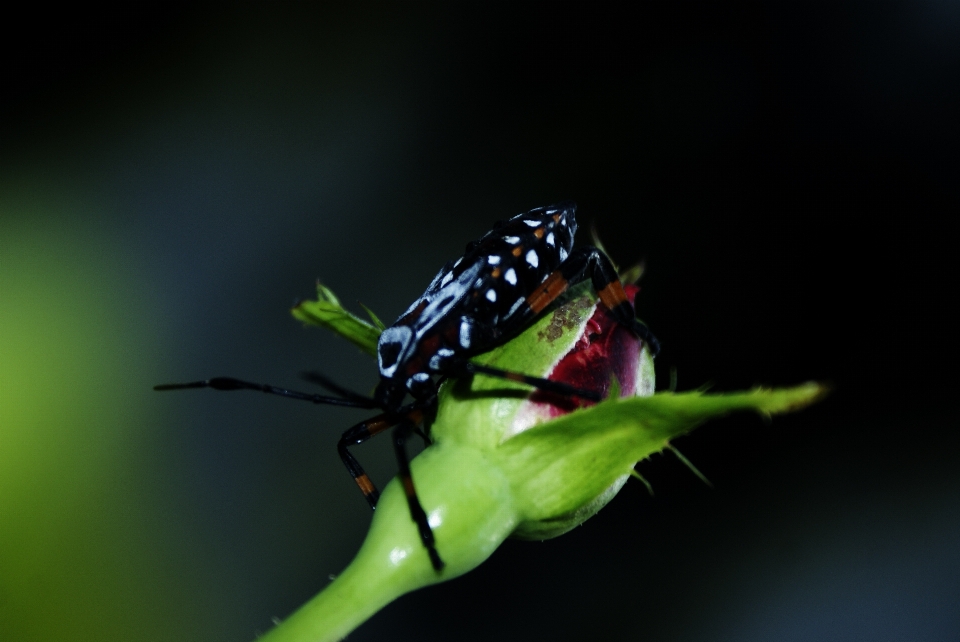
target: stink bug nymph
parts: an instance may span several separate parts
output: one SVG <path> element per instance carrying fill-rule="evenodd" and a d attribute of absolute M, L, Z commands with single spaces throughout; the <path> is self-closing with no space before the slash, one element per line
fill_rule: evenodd
<path fill-rule="evenodd" d="M 655 357 L 660 344 L 646 326 L 637 320 L 610 259 L 599 248 L 588 246 L 572 249 L 577 226 L 574 203 L 567 202 L 531 210 L 499 223 L 478 240 L 468 244 L 463 256 L 446 264 L 416 301 L 380 335 L 377 352 L 380 380 L 371 398 L 344 389 L 316 373 L 309 377 L 336 396 L 310 394 L 224 377 L 188 383 L 155 386 L 159 390 L 209 387 L 220 390 L 251 389 L 319 403 L 382 410 L 382 414 L 349 428 L 338 441 L 338 454 L 372 508 L 376 508 L 379 492 L 348 449 L 391 427 L 402 482 L 411 512 L 434 568 L 439 572 L 444 566 L 413 483 L 405 442 L 414 431 L 423 434 L 420 427 L 436 408 L 439 379 L 480 374 L 523 382 L 550 393 L 599 402 L 600 394 L 541 378 L 474 363 L 469 359 L 515 337 L 572 284 L 590 278 L 602 304 L 616 320 L 646 342 Z M 413 402 L 403 403 L 409 393 Z"/>

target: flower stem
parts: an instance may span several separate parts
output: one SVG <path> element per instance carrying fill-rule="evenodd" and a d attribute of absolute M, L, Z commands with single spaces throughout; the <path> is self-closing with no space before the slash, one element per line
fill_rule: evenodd
<path fill-rule="evenodd" d="M 362 623 L 405 591 L 405 587 L 398 587 L 397 582 L 381 577 L 381 581 L 371 582 L 371 572 L 362 561 L 365 557 L 361 554 L 325 589 L 301 607 L 280 625 L 260 638 L 258 642 L 332 642 L 342 639 Z M 380 566 L 377 571 L 384 570 Z"/>
<path fill-rule="evenodd" d="M 452 444 L 434 444 L 418 456 L 411 464 L 422 502 L 427 511 L 445 566 L 440 573 L 434 569 L 414 523 L 401 485 L 396 478 L 384 488 L 369 533 L 357 555 L 344 572 L 321 592 L 262 638 L 258 642 L 324 642 L 340 640 L 388 603 L 412 590 L 456 577 L 474 568 L 486 559 L 515 528 L 518 521 L 507 480 L 498 466 L 479 450 Z"/>

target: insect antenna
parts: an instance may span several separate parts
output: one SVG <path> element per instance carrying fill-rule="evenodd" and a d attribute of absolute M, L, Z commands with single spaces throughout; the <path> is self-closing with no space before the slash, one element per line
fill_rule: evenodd
<path fill-rule="evenodd" d="M 335 397 L 301 392 L 270 385 L 250 382 L 230 377 L 217 377 L 209 379 L 185 383 L 163 384 L 154 386 L 154 390 L 161 391 L 201 388 L 209 388 L 217 390 L 226 391 L 249 389 L 294 399 L 309 401 L 316 404 L 322 404 L 361 408 L 378 408 L 377 404 L 371 399 L 356 395 L 352 398 Z"/>

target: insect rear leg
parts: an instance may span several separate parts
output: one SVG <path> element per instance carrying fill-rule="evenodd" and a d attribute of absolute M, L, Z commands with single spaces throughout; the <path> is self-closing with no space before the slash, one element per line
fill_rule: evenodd
<path fill-rule="evenodd" d="M 560 267 L 561 276 L 571 284 L 581 281 L 589 276 L 603 306 L 607 308 L 620 324 L 630 329 L 641 339 L 647 343 L 653 356 L 660 352 L 660 343 L 647 327 L 636 319 L 634 307 L 627 298 L 615 268 L 608 257 L 600 250 L 590 245 L 575 250 Z"/>
<path fill-rule="evenodd" d="M 563 263 L 539 285 L 510 320 L 509 327 L 522 327 L 554 301 L 571 286 L 589 277 L 604 307 L 608 309 L 620 324 L 630 329 L 647 343 L 654 357 L 661 351 L 659 342 L 649 329 L 636 319 L 634 309 L 626 297 L 615 268 L 605 254 L 595 247 L 587 246 L 573 251 Z"/>

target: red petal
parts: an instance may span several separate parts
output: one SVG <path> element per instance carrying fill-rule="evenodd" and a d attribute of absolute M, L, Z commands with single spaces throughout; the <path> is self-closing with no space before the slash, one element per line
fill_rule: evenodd
<path fill-rule="evenodd" d="M 603 306 L 598 306 L 587 324 L 584 334 L 571 350 L 558 363 L 548 377 L 551 380 L 563 382 L 582 389 L 600 392 L 605 397 L 609 394 L 613 376 L 619 382 L 621 397 L 635 396 L 636 392 L 640 350 L 643 343 L 631 331 L 616 322 L 612 315 Z M 591 403 L 580 399 L 570 399 L 538 391 L 531 396 L 530 401 L 542 406 L 549 406 L 549 410 L 541 407 L 540 411 L 548 410 L 547 415 L 553 417 L 568 413 L 578 407 L 589 405 Z M 640 289 L 636 286 L 628 285 L 625 289 L 628 298 L 632 303 Z"/>

